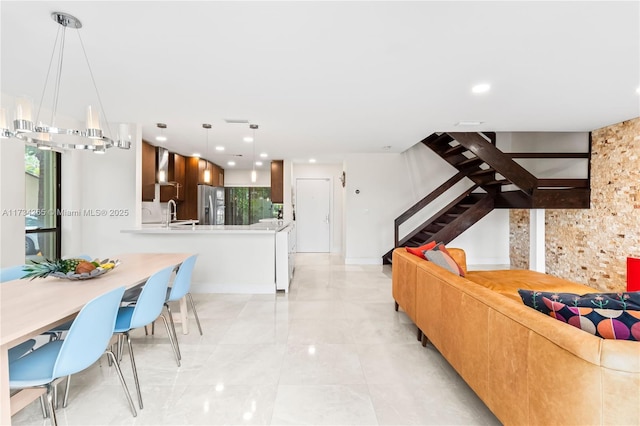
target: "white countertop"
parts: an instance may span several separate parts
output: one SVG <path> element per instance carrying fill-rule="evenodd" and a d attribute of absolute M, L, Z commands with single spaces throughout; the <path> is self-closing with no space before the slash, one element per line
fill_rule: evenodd
<path fill-rule="evenodd" d="M 171 225 L 168 229 L 165 225 L 159 224 L 143 224 L 139 227 L 135 228 L 121 230 L 122 233 L 147 234 L 178 234 L 182 235 L 187 234 L 214 234 L 219 233 L 230 234 L 234 233 L 255 234 L 273 234 L 286 228 L 289 224 L 288 222 L 279 221 L 275 222 L 265 222 L 248 225 L 208 225 L 186 224 L 177 224 Z"/>

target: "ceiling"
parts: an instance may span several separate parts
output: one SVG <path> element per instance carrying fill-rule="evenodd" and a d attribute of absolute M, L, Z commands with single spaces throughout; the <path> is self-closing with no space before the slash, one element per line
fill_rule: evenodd
<path fill-rule="evenodd" d="M 107 1 L 42 1 L 1 1 L 1 89 L 5 95 L 30 95 L 37 103 L 40 99 L 58 26 L 49 16 L 54 10 L 70 13 L 82 21 L 81 35 L 108 120 L 116 132 L 118 122 L 140 123 L 144 139 L 185 155 L 199 152 L 227 169 L 226 160 L 236 159 L 238 168 L 250 168 L 254 152 L 297 161 L 339 162 L 349 153 L 403 152 L 433 131 L 588 131 L 640 115 L 640 1 L 536 2 L 505 1 L 319 2 Z M 58 112 L 84 121 L 85 106 L 97 100 L 74 30 L 68 30 Z M 227 124 L 224 119 L 243 119 L 259 125 L 254 144 L 242 140 L 251 133 L 247 124 Z M 158 122 L 166 123 L 166 143 L 155 142 Z M 490 83 L 490 92 L 474 95 L 470 88 L 479 83 Z M 208 153 L 203 123 L 211 123 Z M 482 121 L 476 126 L 455 125 L 461 121 Z M 226 147 L 223 156 L 213 151 L 217 145 Z"/>

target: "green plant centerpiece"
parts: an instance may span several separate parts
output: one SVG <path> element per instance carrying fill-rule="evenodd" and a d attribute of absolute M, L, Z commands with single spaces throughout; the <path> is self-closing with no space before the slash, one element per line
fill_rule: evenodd
<path fill-rule="evenodd" d="M 45 278 L 49 276 L 73 280 L 79 280 L 95 278 L 115 268 L 120 261 L 107 259 L 100 261 L 96 260 L 92 261 L 78 258 L 70 258 L 68 259 L 62 259 L 52 260 L 46 259 L 43 261 L 33 261 L 22 268 L 25 274 L 22 278 L 25 279 Z"/>

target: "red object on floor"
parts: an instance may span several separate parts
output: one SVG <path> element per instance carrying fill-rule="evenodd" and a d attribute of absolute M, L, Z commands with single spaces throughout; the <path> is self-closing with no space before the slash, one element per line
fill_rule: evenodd
<path fill-rule="evenodd" d="M 627 257 L 627 291 L 640 291 L 640 258 L 635 258 Z"/>

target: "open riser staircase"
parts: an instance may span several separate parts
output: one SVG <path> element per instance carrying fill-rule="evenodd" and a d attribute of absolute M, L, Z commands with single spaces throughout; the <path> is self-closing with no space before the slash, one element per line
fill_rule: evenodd
<path fill-rule="evenodd" d="M 447 133 L 434 133 L 421 142 L 458 170 L 458 173 L 406 211 L 395 220 L 395 247 L 404 246 L 419 246 L 431 241 L 438 241 L 447 244 L 489 213 L 495 208 L 589 208 L 590 202 L 589 179 L 539 179 L 516 162 L 513 158 L 589 158 L 591 153 L 524 153 L 510 154 L 504 153 L 495 146 L 496 136 L 494 132 L 477 133 L 473 132 L 451 132 Z M 446 193 L 450 193 L 455 184 L 465 179 L 470 180 L 474 185 L 457 195 L 453 201 L 401 238 L 399 234 L 400 226 L 431 203 Z M 383 256 L 383 263 L 391 263 L 392 249 Z"/>

